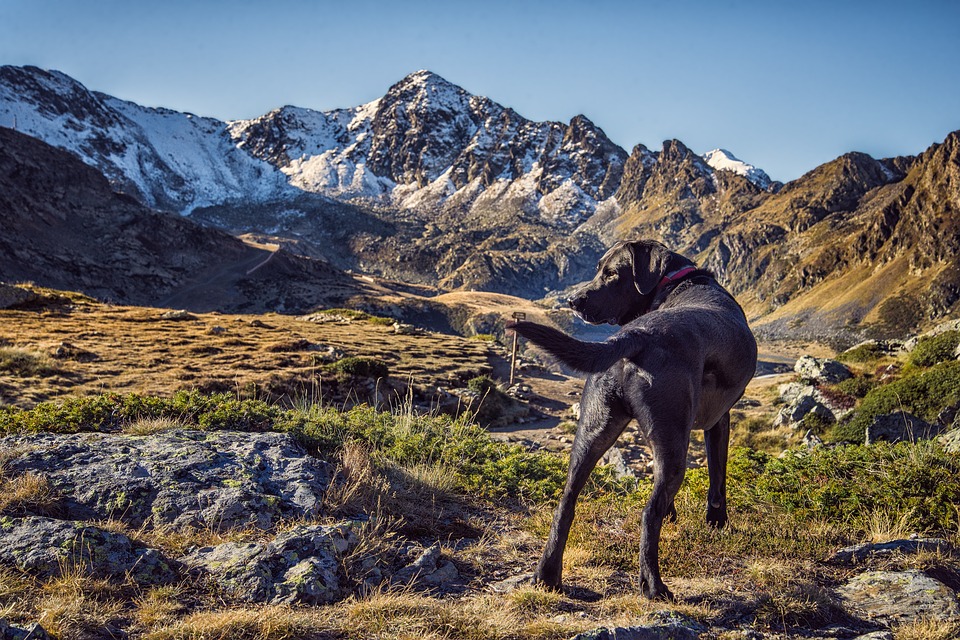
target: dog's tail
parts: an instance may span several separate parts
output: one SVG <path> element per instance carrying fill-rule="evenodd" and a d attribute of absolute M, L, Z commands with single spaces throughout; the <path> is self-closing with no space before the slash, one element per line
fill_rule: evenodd
<path fill-rule="evenodd" d="M 505 328 L 514 331 L 540 347 L 571 368 L 584 373 L 597 373 L 607 369 L 619 360 L 633 355 L 636 350 L 636 341 L 611 339 L 604 342 L 589 342 L 576 339 L 559 330 L 532 322 L 521 321 L 508 323 Z"/>

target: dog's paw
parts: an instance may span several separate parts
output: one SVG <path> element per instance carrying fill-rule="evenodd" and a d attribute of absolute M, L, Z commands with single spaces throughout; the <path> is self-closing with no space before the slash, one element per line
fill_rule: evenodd
<path fill-rule="evenodd" d="M 722 508 L 715 508 L 708 506 L 706 517 L 706 521 L 709 526 L 715 529 L 722 529 L 726 524 L 728 519 L 726 509 Z"/>
<path fill-rule="evenodd" d="M 641 579 L 641 592 L 644 597 L 653 600 L 659 600 L 671 602 L 675 602 L 676 598 L 673 594 L 662 581 L 653 582 Z"/>
<path fill-rule="evenodd" d="M 559 592 L 562 590 L 562 585 L 560 575 L 552 576 L 538 570 L 534 573 L 530 581 L 530 585 L 542 587 L 548 590 Z"/>

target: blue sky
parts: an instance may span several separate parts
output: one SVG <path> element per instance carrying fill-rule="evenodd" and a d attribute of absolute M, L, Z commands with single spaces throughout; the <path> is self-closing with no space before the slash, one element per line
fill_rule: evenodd
<path fill-rule="evenodd" d="M 909 2 L 698 0 L 627 1 L 519 0 L 378 2 L 371 0 L 316 2 L 287 0 L 216 2 L 109 0 L 0 0 L 0 64 L 28 64 L 61 70 L 93 89 L 150 106 L 161 106 L 224 119 L 251 118 L 287 103 L 321 110 L 354 106 L 383 95 L 390 85 L 416 69 L 428 68 L 475 94 L 485 95 L 531 119 L 567 121 L 579 112 L 585 114 L 627 151 L 639 142 L 657 150 L 664 139 L 677 138 L 700 153 L 722 146 L 785 182 L 849 150 L 865 151 L 876 157 L 918 153 L 960 127 L 960 2 L 913 0 Z"/>

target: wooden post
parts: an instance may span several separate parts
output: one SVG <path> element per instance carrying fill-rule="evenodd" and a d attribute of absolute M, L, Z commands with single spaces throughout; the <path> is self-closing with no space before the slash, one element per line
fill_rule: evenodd
<path fill-rule="evenodd" d="M 514 384 L 516 367 L 516 363 L 518 347 L 518 335 L 515 331 L 513 337 L 511 363 L 509 383 L 511 386 Z M 513 319 L 520 321 L 525 320 L 525 312 L 514 312 L 512 315 Z"/>

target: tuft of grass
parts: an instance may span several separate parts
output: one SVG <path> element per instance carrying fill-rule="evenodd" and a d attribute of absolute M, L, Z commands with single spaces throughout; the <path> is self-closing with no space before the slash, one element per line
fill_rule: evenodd
<path fill-rule="evenodd" d="M 128 423 L 124 424 L 121 429 L 122 433 L 130 435 L 145 436 L 168 431 L 184 428 L 185 424 L 181 419 L 168 416 L 160 416 L 156 417 L 145 417 L 137 418 Z"/>
<path fill-rule="evenodd" d="M 0 371 L 5 371 L 20 377 L 42 377 L 55 375 L 60 372 L 59 366 L 55 360 L 46 353 L 13 347 L 0 347 Z"/>
<path fill-rule="evenodd" d="M 556 610 L 562 599 L 562 595 L 558 592 L 532 586 L 518 588 L 507 595 L 508 604 L 514 612 L 522 618 L 539 616 Z"/>
<path fill-rule="evenodd" d="M 41 626 L 55 637 L 93 637 L 106 633 L 111 636 L 110 628 L 117 632 L 123 621 L 127 596 L 122 586 L 105 579 L 91 577 L 78 567 L 64 569 L 59 577 L 49 581 L 42 586 L 40 596 L 36 604 Z"/>
<path fill-rule="evenodd" d="M 960 623 L 953 621 L 949 621 L 927 618 L 921 618 L 893 627 L 893 640 L 952 640 L 960 636 Z"/>
<path fill-rule="evenodd" d="M 185 591 L 183 585 L 163 585 L 153 587 L 133 601 L 134 608 L 133 617 L 137 624 L 144 628 L 149 628 L 168 625 L 174 622 L 177 616 L 185 611 L 186 607 L 181 601 Z"/>
<path fill-rule="evenodd" d="M 10 478 L 0 473 L 0 513 L 24 512 L 48 514 L 55 511 L 59 496 L 52 486 L 48 478 L 44 475 L 29 472 Z"/>
<path fill-rule="evenodd" d="M 194 612 L 172 624 L 162 623 L 142 636 L 146 640 L 288 640 L 311 637 L 323 637 L 332 626 L 324 610 L 295 608 L 281 605 L 269 605 L 258 607 L 224 608 Z"/>

